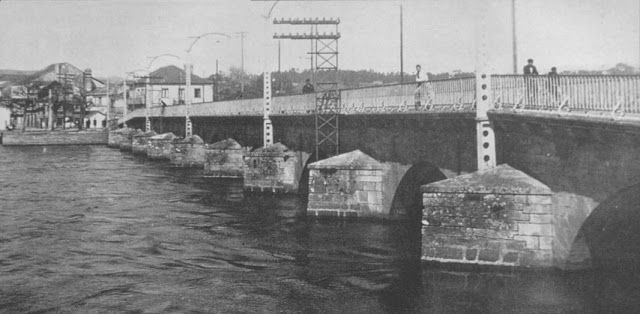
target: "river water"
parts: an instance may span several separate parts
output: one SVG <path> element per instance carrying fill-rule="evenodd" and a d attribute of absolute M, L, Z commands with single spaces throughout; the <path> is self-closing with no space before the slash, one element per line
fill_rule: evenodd
<path fill-rule="evenodd" d="M 113 312 L 146 313 L 172 312 L 187 313 L 289 312 L 300 313 L 488 313 L 592 313 L 633 311 L 639 290 L 627 276 L 594 272 L 572 273 L 459 270 L 420 264 L 420 231 L 407 222 L 317 221 L 296 216 L 304 207 L 304 201 L 293 197 L 242 195 L 241 181 L 204 181 L 185 171 L 173 169 L 164 163 L 149 162 L 126 153 L 98 146 L 0 147 L 0 312 L 11 313 L 109 313 Z"/>

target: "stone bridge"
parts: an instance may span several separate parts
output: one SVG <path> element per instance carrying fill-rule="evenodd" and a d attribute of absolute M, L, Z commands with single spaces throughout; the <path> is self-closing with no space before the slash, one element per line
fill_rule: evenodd
<path fill-rule="evenodd" d="M 640 238 L 638 225 L 640 212 L 636 210 L 640 176 L 640 137 L 640 76 L 586 76 L 526 77 L 514 75 L 492 75 L 487 89 L 491 106 L 486 115 L 495 136 L 496 164 L 508 164 L 549 189 L 550 221 L 537 221 L 542 227 L 521 241 L 530 249 L 549 255 L 554 266 L 565 268 L 606 261 L 612 252 L 631 252 L 636 241 L 626 240 Z M 481 142 L 477 130 L 477 89 L 475 77 L 430 82 L 419 88 L 420 104 L 416 104 L 416 87 L 412 84 L 383 86 L 341 90 L 340 133 L 340 152 L 359 150 L 381 162 L 404 165 L 408 170 L 398 179 L 391 215 L 423 216 L 421 185 L 478 171 L 478 146 Z M 249 99 L 192 105 L 190 111 L 194 133 L 200 135 L 208 143 L 232 137 L 245 146 L 262 146 L 262 99 Z M 275 142 L 280 142 L 293 149 L 312 153 L 314 149 L 314 119 L 315 103 L 313 94 L 273 97 L 271 118 L 273 125 Z M 169 106 L 133 111 L 120 121 L 137 128 L 143 128 L 147 114 L 154 130 L 185 135 L 185 106 Z M 426 260 L 468 262 L 466 258 L 442 249 L 442 257 L 434 250 L 433 256 L 422 255 Z M 487 264 L 514 265 L 529 265 L 521 261 L 507 261 L 505 252 L 499 252 L 497 259 L 486 259 Z M 462 222 L 456 227 L 468 230 L 476 228 L 473 223 Z M 470 262 L 483 262 L 477 254 Z M 619 258 L 638 258 L 630 253 Z M 470 252 L 471 248 L 463 248 L 462 253 Z M 431 230 L 423 225 L 423 233 Z"/>

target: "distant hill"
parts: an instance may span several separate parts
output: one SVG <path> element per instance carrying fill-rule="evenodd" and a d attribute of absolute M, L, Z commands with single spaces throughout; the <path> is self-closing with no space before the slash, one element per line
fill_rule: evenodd
<path fill-rule="evenodd" d="M 29 75 L 35 73 L 36 71 L 17 70 L 5 69 L 0 69 L 0 75 Z"/>

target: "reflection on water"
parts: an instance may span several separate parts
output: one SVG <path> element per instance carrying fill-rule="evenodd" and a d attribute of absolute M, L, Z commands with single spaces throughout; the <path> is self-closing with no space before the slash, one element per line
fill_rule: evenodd
<path fill-rule="evenodd" d="M 193 172 L 172 168 L 165 163 L 149 162 L 118 151 L 96 146 L 52 147 L 0 148 L 0 311 L 9 313 L 20 312 L 300 312 L 308 313 L 445 312 L 594 313 L 632 310 L 638 292 L 634 277 L 595 273 L 562 274 L 456 270 L 423 265 L 419 262 L 420 232 L 414 225 L 402 222 L 324 221 L 307 220 L 301 216 L 305 201 L 292 196 L 242 195 L 241 180 L 204 180 Z"/>

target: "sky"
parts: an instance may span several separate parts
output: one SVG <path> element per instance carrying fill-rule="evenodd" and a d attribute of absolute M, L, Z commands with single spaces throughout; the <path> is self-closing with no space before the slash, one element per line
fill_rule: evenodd
<path fill-rule="evenodd" d="M 215 73 L 217 59 L 220 71 L 226 72 L 231 67 L 240 67 L 242 62 L 240 32 L 246 32 L 244 44 L 244 65 L 247 72 L 277 71 L 278 40 L 272 39 L 273 33 L 305 32 L 309 27 L 288 25 L 272 25 L 271 18 L 340 17 L 339 67 L 343 69 L 400 72 L 400 3 L 403 9 L 404 41 L 404 72 L 413 73 L 417 63 L 429 72 L 473 71 L 476 67 L 478 46 L 484 53 L 486 63 L 492 73 L 512 73 L 511 0 L 332 0 L 319 1 L 179 0 L 0 0 L 0 17 L 2 32 L 0 39 L 0 69 L 37 70 L 55 62 L 68 62 L 82 69 L 91 68 L 96 76 L 123 76 L 126 72 L 188 62 L 194 63 L 194 73 L 204 77 Z M 622 62 L 638 67 L 640 60 L 640 0 L 515 0 L 518 66 L 520 70 L 527 58 L 533 58 L 540 72 L 548 72 L 551 66 L 557 66 L 559 71 L 582 69 L 605 69 Z M 309 68 L 309 41 L 281 40 L 281 70 Z M 206 36 L 197 41 L 190 53 L 185 52 L 196 36 L 210 31 L 228 34 Z M 157 58 L 149 67 L 150 57 L 165 54 L 176 55 Z"/>

